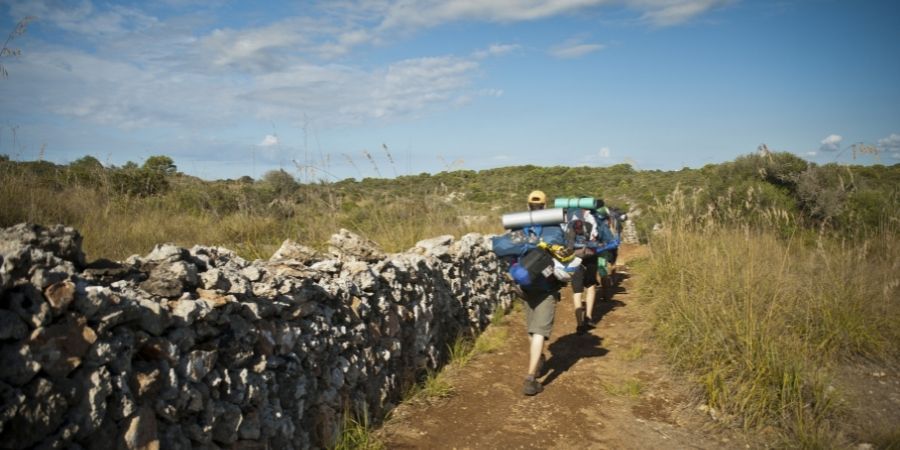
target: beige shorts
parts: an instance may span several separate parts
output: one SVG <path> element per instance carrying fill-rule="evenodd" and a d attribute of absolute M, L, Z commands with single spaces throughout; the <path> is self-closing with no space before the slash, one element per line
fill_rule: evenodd
<path fill-rule="evenodd" d="M 559 292 L 529 292 L 525 291 L 524 301 L 526 314 L 526 326 L 528 334 L 537 334 L 549 338 L 551 333 L 554 321 L 556 305 L 560 298 Z"/>

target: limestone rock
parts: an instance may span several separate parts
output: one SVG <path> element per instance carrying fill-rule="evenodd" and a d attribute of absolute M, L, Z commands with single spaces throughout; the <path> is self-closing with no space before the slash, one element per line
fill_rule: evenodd
<path fill-rule="evenodd" d="M 64 280 L 48 286 L 44 291 L 44 295 L 46 299 L 55 313 L 58 314 L 67 309 L 70 304 L 74 301 L 76 288 L 76 284 L 68 280 Z"/>
<path fill-rule="evenodd" d="M 338 233 L 332 235 L 329 241 L 330 250 L 335 253 L 364 261 L 373 262 L 384 258 L 385 254 L 377 244 L 345 229 L 340 229 Z"/>
<path fill-rule="evenodd" d="M 111 303 L 117 302 L 118 300 L 109 288 L 101 286 L 89 286 L 79 285 L 76 291 L 76 296 L 74 302 L 75 309 L 82 314 L 89 320 Z"/>
<path fill-rule="evenodd" d="M 140 284 L 141 289 L 149 293 L 157 296 L 170 298 L 180 296 L 184 290 L 196 286 L 198 282 L 197 273 L 197 269 L 194 264 L 178 260 L 173 262 L 166 261 L 158 265 L 152 269 L 147 280 Z"/>
<path fill-rule="evenodd" d="M 47 228 L 34 224 L 22 223 L 5 229 L 0 229 L 0 242 L 7 242 L 16 243 L 38 249 L 55 255 L 62 259 L 73 263 L 77 267 L 84 267 L 85 258 L 81 248 L 83 239 L 81 235 L 74 228 L 58 225 Z M 5 253 L 5 246 L 0 248 L 0 253 Z"/>
<path fill-rule="evenodd" d="M 295 260 L 305 264 L 309 264 L 317 261 L 321 259 L 321 257 L 317 251 L 309 247 L 300 244 L 290 239 L 286 239 L 282 244 L 280 248 L 274 253 L 270 259 L 270 261 L 288 260 Z"/>
<path fill-rule="evenodd" d="M 158 450 L 160 446 L 157 423 L 154 411 L 148 407 L 142 407 L 137 414 L 126 420 L 120 442 L 123 447 L 129 450 Z"/>
<path fill-rule="evenodd" d="M 179 367 L 180 375 L 194 382 L 198 382 L 212 370 L 215 364 L 218 354 L 216 350 L 205 351 L 201 350 L 195 350 L 182 357 Z"/>
<path fill-rule="evenodd" d="M 95 331 L 86 324 L 86 320 L 82 317 L 72 317 L 45 328 L 40 328 L 34 331 L 29 341 L 29 345 L 37 362 L 41 364 L 43 370 L 52 376 L 63 377 L 78 367 L 81 363 L 82 359 L 97 339 Z"/>
<path fill-rule="evenodd" d="M 159 244 L 155 246 L 151 252 L 142 259 L 148 263 L 155 263 L 159 264 L 164 263 L 173 263 L 179 261 L 183 261 L 189 258 L 190 254 L 187 249 L 171 244 Z"/>
<path fill-rule="evenodd" d="M 19 340 L 24 338 L 28 332 L 28 327 L 17 314 L 7 310 L 0 310 L 0 340 L 10 339 Z"/>
<path fill-rule="evenodd" d="M 13 291 L 6 293 L 11 310 L 18 314 L 28 325 L 34 328 L 43 326 L 51 321 L 52 317 L 52 311 L 49 303 L 44 299 L 43 294 L 32 285 L 26 285 L 17 288 Z"/>
<path fill-rule="evenodd" d="M 218 412 L 214 419 L 212 429 L 212 436 L 215 441 L 225 444 L 230 444 L 235 442 L 238 438 L 239 431 L 243 418 L 239 407 L 230 403 L 222 402 L 215 408 Z"/>
<path fill-rule="evenodd" d="M 445 259 L 449 257 L 449 249 L 454 240 L 453 235 L 444 235 L 442 236 L 436 237 L 419 241 L 415 245 L 409 252 L 412 252 L 435 257 L 441 259 Z"/>
<path fill-rule="evenodd" d="M 19 407 L 17 413 L 4 427 L 3 432 L 0 436 L 0 442 L 9 443 L 15 443 L 15 448 L 26 448 L 40 442 L 58 428 L 62 423 L 69 405 L 63 393 L 51 382 L 45 378 L 38 377 L 23 389 L 25 397 L 29 399 L 40 399 L 40 401 L 27 401 Z"/>
<path fill-rule="evenodd" d="M 216 268 L 204 272 L 200 277 L 204 289 L 209 290 L 217 290 L 233 294 L 243 295 L 250 292 L 250 282 L 239 273 Z"/>
<path fill-rule="evenodd" d="M 86 392 L 79 405 L 77 405 L 74 416 L 79 424 L 79 433 L 82 438 L 91 436 L 94 432 L 100 428 L 106 415 L 107 407 L 107 399 L 111 396 L 112 390 L 111 377 L 107 368 L 102 365 L 84 376 L 82 389 Z"/>

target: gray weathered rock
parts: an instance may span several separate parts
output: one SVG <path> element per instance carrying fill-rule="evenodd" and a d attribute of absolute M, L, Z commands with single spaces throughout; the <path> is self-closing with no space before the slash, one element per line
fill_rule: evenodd
<path fill-rule="evenodd" d="M 450 247 L 454 240 L 453 235 L 445 235 L 436 237 L 419 241 L 415 245 L 409 252 L 417 253 L 441 259 L 448 259 Z"/>
<path fill-rule="evenodd" d="M 71 317 L 49 326 L 36 329 L 32 334 L 28 342 L 34 358 L 41 366 L 44 371 L 55 377 L 63 377 L 67 375 L 81 364 L 82 359 L 97 339 L 95 331 L 86 324 L 86 320 L 82 317 Z"/>
<path fill-rule="evenodd" d="M 0 243 L 16 243 L 53 254 L 64 260 L 71 262 L 78 267 L 84 267 L 85 258 L 81 248 L 83 238 L 74 228 L 57 225 L 47 228 L 34 224 L 22 223 L 5 229 L 0 229 Z M 0 244 L 0 254 L 6 253 L 7 245 Z"/>
<path fill-rule="evenodd" d="M 14 386 L 22 386 L 32 380 L 41 368 L 40 364 L 36 361 L 29 346 L 23 341 L 13 344 L 9 344 L 0 346 L 0 381 L 8 383 Z"/>
<path fill-rule="evenodd" d="M 82 388 L 86 393 L 74 410 L 72 415 L 79 425 L 79 437 L 84 438 L 89 438 L 99 429 L 106 415 L 107 407 L 107 400 L 112 392 L 111 378 L 108 369 L 103 365 L 90 372 L 85 372 L 82 378 Z"/>
<path fill-rule="evenodd" d="M 175 245 L 166 243 L 156 245 L 151 252 L 143 258 L 142 258 L 145 263 L 154 263 L 158 264 L 165 263 L 174 263 L 174 262 L 187 260 L 191 253 L 186 249 Z"/>
<path fill-rule="evenodd" d="M 129 450 L 158 450 L 160 446 L 156 416 L 153 410 L 148 407 L 142 407 L 137 414 L 126 420 L 122 435 L 120 441 L 120 445 Z"/>
<path fill-rule="evenodd" d="M 28 332 L 28 327 L 17 314 L 7 310 L 0 310 L 0 340 L 10 339 L 19 340 L 24 338 Z"/>
<path fill-rule="evenodd" d="M 201 350 L 195 350 L 182 357 L 178 367 L 179 375 L 186 378 L 191 381 L 198 382 L 210 372 L 214 368 L 218 353 L 215 349 L 207 351 Z"/>
<path fill-rule="evenodd" d="M 334 253 L 364 261 L 373 262 L 384 258 L 385 254 L 377 244 L 345 229 L 340 229 L 338 233 L 331 236 L 329 241 L 330 251 Z"/>
<path fill-rule="evenodd" d="M 147 280 L 140 284 L 141 289 L 153 295 L 170 298 L 179 296 L 187 289 L 197 286 L 198 281 L 197 270 L 196 266 L 192 263 L 188 263 L 180 260 L 174 261 L 163 261 L 152 269 Z"/>
<path fill-rule="evenodd" d="M 30 327 L 35 328 L 43 326 L 51 321 L 52 317 L 52 312 L 50 304 L 45 300 L 41 292 L 34 286 L 29 284 L 16 288 L 16 290 L 4 293 L 8 300 L 11 310 L 18 314 L 20 318 L 26 322 Z"/>
<path fill-rule="evenodd" d="M 228 271 L 223 269 L 215 268 L 205 272 L 200 276 L 202 283 L 202 287 L 207 290 L 216 290 L 233 294 L 245 295 L 251 292 L 250 286 L 250 282 L 239 272 Z"/>
<path fill-rule="evenodd" d="M 18 411 L 4 426 L 3 432 L 0 436 L 0 442 L 12 444 L 11 448 L 26 448 L 38 443 L 55 431 L 63 423 L 69 405 L 63 393 L 51 382 L 45 378 L 38 377 L 22 389 L 27 399 L 40 399 L 40 401 L 28 401 L 18 407 Z"/>
<path fill-rule="evenodd" d="M 284 241 L 279 249 L 274 253 L 270 259 L 270 261 L 286 260 L 295 260 L 304 264 L 310 264 L 321 259 L 321 257 L 317 251 L 309 247 L 300 244 L 292 240 L 289 239 Z"/>

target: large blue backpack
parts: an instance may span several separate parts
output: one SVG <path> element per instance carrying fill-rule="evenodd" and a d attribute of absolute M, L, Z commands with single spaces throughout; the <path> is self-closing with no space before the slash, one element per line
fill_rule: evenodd
<path fill-rule="evenodd" d="M 504 234 L 492 238 L 492 250 L 499 257 L 503 258 L 510 264 L 509 273 L 513 280 L 524 289 L 552 291 L 559 288 L 558 282 L 552 277 L 554 266 L 553 258 L 548 251 L 538 246 L 540 242 L 555 245 L 565 245 L 565 234 L 559 226 L 553 225 L 535 225 L 520 229 L 512 230 Z"/>

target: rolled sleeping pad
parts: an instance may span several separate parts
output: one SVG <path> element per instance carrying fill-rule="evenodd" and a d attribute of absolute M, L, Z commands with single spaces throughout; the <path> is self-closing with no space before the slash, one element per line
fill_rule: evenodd
<path fill-rule="evenodd" d="M 596 206 L 596 199 L 592 197 L 584 197 L 580 198 L 556 198 L 554 201 L 554 208 L 573 208 L 594 209 Z"/>
<path fill-rule="evenodd" d="M 547 209 L 505 214 L 501 217 L 502 221 L 503 227 L 507 229 L 521 228 L 533 225 L 540 225 L 559 224 L 564 221 L 565 214 L 563 208 L 555 208 L 551 209 Z"/>

